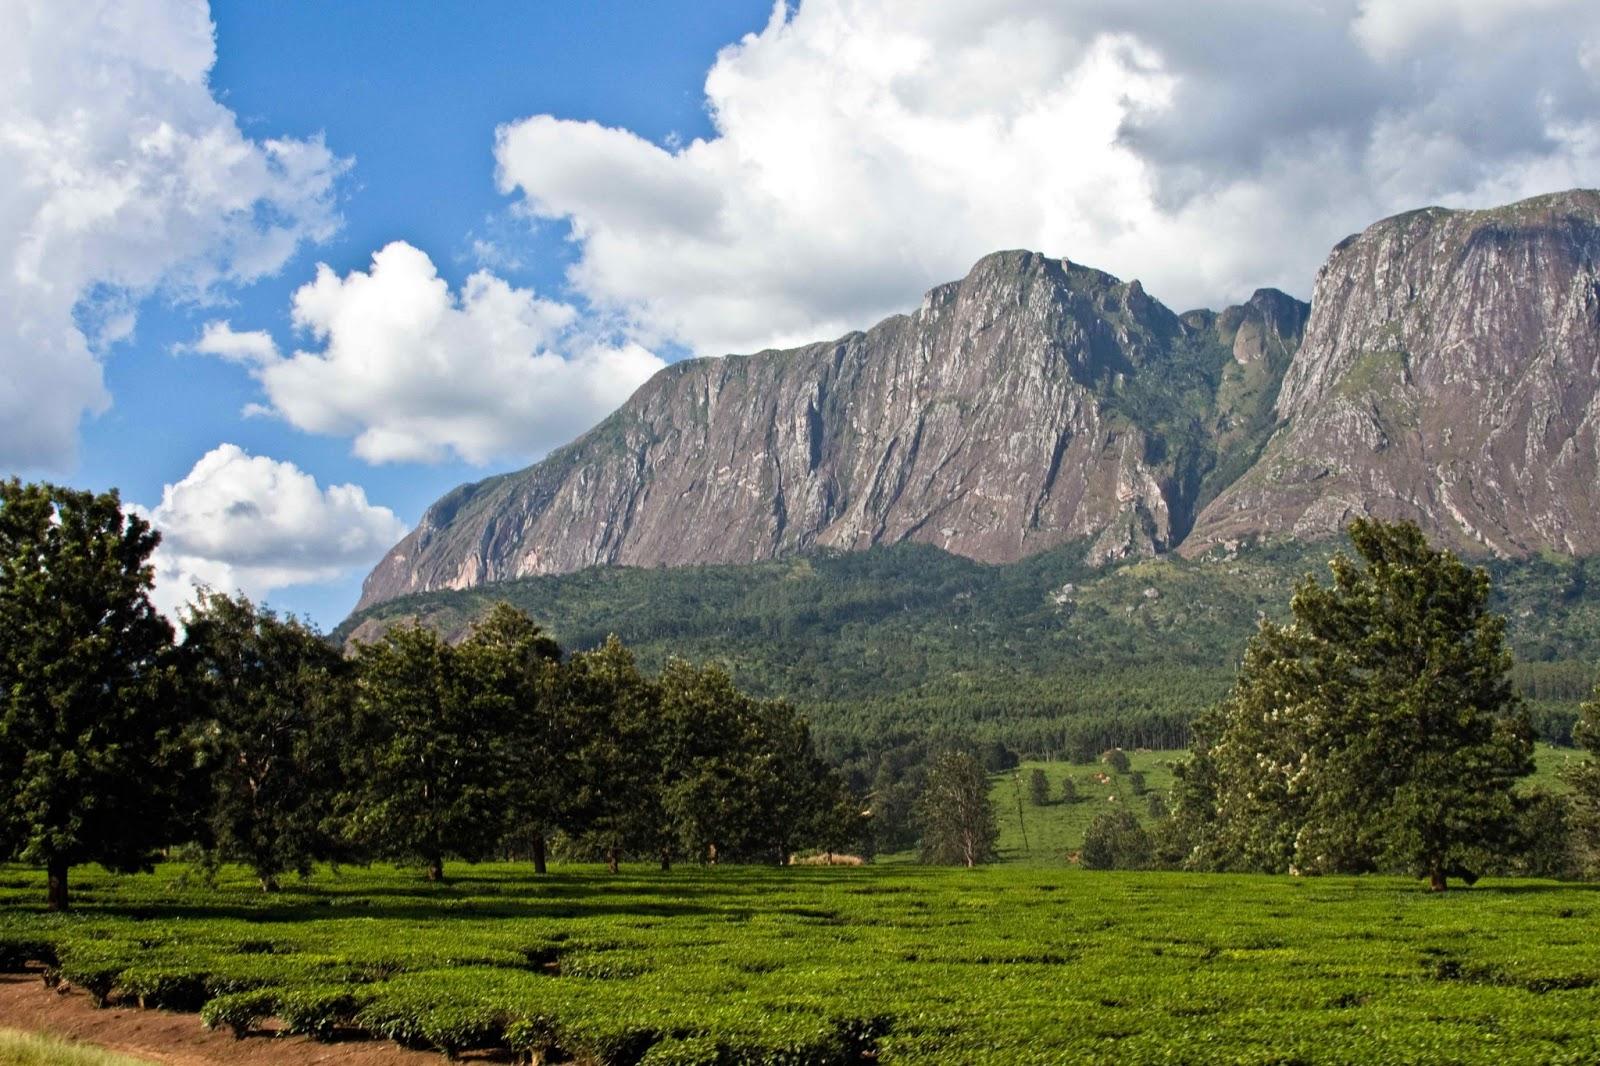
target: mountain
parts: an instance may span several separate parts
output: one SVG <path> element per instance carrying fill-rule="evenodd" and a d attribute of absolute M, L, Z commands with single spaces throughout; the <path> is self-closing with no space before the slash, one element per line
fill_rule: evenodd
<path fill-rule="evenodd" d="M 822 550 L 921 542 L 982 563 L 1008 563 L 1065 545 L 1080 545 L 1091 565 L 1178 551 L 1189 557 L 1255 540 L 1325 540 L 1357 514 L 1413 518 L 1435 539 L 1473 554 L 1518 557 L 1548 551 L 1580 558 L 1600 550 L 1600 193 L 1574 190 L 1483 212 L 1429 208 L 1387 219 L 1338 244 L 1317 277 L 1310 307 L 1272 289 L 1221 312 L 1173 313 L 1139 285 L 1068 261 L 1015 250 L 984 257 L 963 280 L 934 288 L 916 311 L 826 344 L 675 364 L 660 372 L 602 425 L 529 469 L 455 489 L 369 575 L 358 610 L 399 596 L 609 565 L 646 567 L 752 562 Z"/>
<path fill-rule="evenodd" d="M 613 564 L 649 566 L 752 562 L 807 551 L 920 541 L 982 562 L 1010 562 L 1069 542 L 1086 541 L 1094 562 L 1165 552 L 1181 542 L 1204 503 L 1248 466 L 1274 427 L 1273 402 L 1305 326 L 1306 305 L 1271 289 L 1221 313 L 1175 314 L 1133 283 L 1060 259 L 1015 250 L 984 257 L 963 280 L 930 290 L 919 309 L 835 341 L 791 350 L 679 362 L 661 371 L 602 425 L 526 470 L 458 488 L 437 502 L 367 578 L 358 610 L 397 596 Z"/>
<path fill-rule="evenodd" d="M 1420 210 L 1386 220 L 1339 244 L 1317 277 L 1305 340 L 1288 371 L 1274 408 L 1279 427 L 1257 464 L 1206 507 L 1182 550 L 1188 555 L 1246 536 L 1324 539 L 1357 514 L 1413 519 L 1436 540 L 1469 553 L 1521 556 L 1545 550 L 1580 557 L 1600 552 L 1600 193 L 1574 190 L 1487 211 Z"/>

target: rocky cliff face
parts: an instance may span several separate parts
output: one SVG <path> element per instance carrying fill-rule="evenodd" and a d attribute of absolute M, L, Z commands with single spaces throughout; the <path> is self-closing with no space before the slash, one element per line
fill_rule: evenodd
<path fill-rule="evenodd" d="M 1317 278 L 1311 307 L 1269 289 L 1239 307 L 1175 315 L 1131 281 L 1027 252 L 987 256 L 964 280 L 931 290 L 918 310 L 833 342 L 789 351 L 679 363 L 661 372 L 604 424 L 537 465 L 449 493 L 367 578 L 361 606 L 412 593 L 617 563 L 645 566 L 754 561 L 792 552 L 917 540 L 996 564 L 1078 540 L 1098 562 L 1180 548 L 1188 555 L 1251 538 L 1325 538 L 1358 514 L 1412 518 L 1439 541 L 1473 553 L 1600 553 L 1600 193 L 1571 191 L 1489 211 L 1422 210 L 1386 220 L 1339 244 Z"/>
<path fill-rule="evenodd" d="M 1226 312 L 1175 315 L 1141 289 L 1095 270 L 1024 251 L 985 257 L 964 280 L 931 290 L 918 310 L 833 342 L 787 351 L 683 362 L 667 367 L 597 429 L 531 468 L 457 489 L 439 501 L 368 577 L 360 606 L 411 593 L 609 564 L 654 565 L 752 561 L 815 548 L 857 549 L 911 539 L 984 561 L 1007 562 L 1069 541 L 1088 539 L 1097 560 L 1165 551 L 1179 543 L 1223 474 L 1245 468 L 1272 429 L 1272 402 L 1305 323 L 1306 306 L 1272 290 Z"/>
<path fill-rule="evenodd" d="M 1321 538 L 1360 514 L 1414 519 L 1437 540 L 1467 552 L 1519 555 L 1546 549 L 1579 556 L 1600 550 L 1600 193 L 1571 191 L 1489 211 L 1421 210 L 1386 220 L 1341 243 L 1318 275 L 1304 344 L 1287 372 L 1274 412 L 1280 425 L 1258 463 L 1205 508 L 1183 550 L 1188 554 L 1249 536 Z"/>

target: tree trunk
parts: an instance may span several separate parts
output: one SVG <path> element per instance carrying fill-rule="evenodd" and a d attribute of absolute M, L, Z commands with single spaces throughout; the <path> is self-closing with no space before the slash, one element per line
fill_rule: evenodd
<path fill-rule="evenodd" d="M 660 869 L 663 871 L 670 871 L 672 864 L 670 848 L 662 848 L 660 851 Z"/>
<path fill-rule="evenodd" d="M 536 874 L 542 875 L 547 873 L 547 846 L 544 834 L 540 832 L 534 835 L 533 842 L 533 856 L 534 870 Z"/>
<path fill-rule="evenodd" d="M 1447 888 L 1447 883 L 1446 874 L 1440 866 L 1434 865 L 1430 871 L 1430 890 L 1434 892 L 1444 892 Z"/>
<path fill-rule="evenodd" d="M 47 864 L 47 906 L 50 911 L 64 911 L 69 909 L 68 875 L 69 867 L 64 858 L 52 857 Z"/>
<path fill-rule="evenodd" d="M 714 842 L 707 845 L 708 864 L 715 867 L 718 863 L 718 857 L 717 846 Z"/>
<path fill-rule="evenodd" d="M 614 875 L 619 872 L 619 849 L 612 847 L 607 849 L 606 853 L 608 872 Z"/>
<path fill-rule="evenodd" d="M 276 877 L 271 875 L 265 875 L 260 877 L 260 882 L 261 890 L 265 893 L 274 893 L 280 891 L 280 885 Z"/>
<path fill-rule="evenodd" d="M 430 857 L 427 872 L 427 881 L 436 883 L 444 880 L 443 862 L 441 856 L 436 854 Z"/>

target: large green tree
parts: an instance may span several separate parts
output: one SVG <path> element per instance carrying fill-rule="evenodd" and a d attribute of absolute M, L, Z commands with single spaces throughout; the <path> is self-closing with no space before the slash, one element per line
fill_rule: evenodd
<path fill-rule="evenodd" d="M 923 863 L 974 866 L 990 861 L 995 855 L 998 833 L 995 809 L 989 797 L 988 779 L 982 764 L 969 753 L 950 751 L 936 757 L 929 768 L 926 780 L 916 805 L 916 820 L 920 830 L 920 850 Z"/>
<path fill-rule="evenodd" d="M 567 706 L 555 696 L 562 649 L 525 613 L 501 601 L 476 625 L 458 652 L 472 664 L 472 672 L 483 686 L 482 701 L 505 726 L 498 740 L 504 772 L 503 782 L 508 850 L 531 856 L 537 874 L 547 872 L 547 836 L 560 822 L 575 781 L 575 723 L 566 717 Z"/>
<path fill-rule="evenodd" d="M 206 591 L 186 615 L 180 661 L 198 746 L 206 773 L 200 805 L 200 824 L 223 857 L 244 861 L 256 872 L 264 891 L 277 890 L 279 876 L 288 871 L 306 872 L 314 860 L 329 855 L 332 843 L 326 826 L 340 782 L 339 755 L 349 724 L 349 669 L 343 654 L 305 624 L 256 607 L 247 598 Z"/>
<path fill-rule="evenodd" d="M 1193 830 L 1190 865 L 1309 872 L 1391 869 L 1413 872 L 1441 891 L 1452 874 L 1472 878 L 1509 845 L 1517 815 L 1512 786 L 1532 769 L 1530 732 L 1507 675 L 1511 665 L 1503 619 L 1489 611 L 1489 575 L 1430 545 L 1415 524 L 1359 519 L 1347 528 L 1359 559 L 1335 555 L 1328 586 L 1308 576 L 1293 595 L 1289 624 L 1263 622 L 1248 648 L 1231 696 L 1197 723 L 1194 754 L 1179 776 L 1179 823 Z"/>
<path fill-rule="evenodd" d="M 153 846 L 166 842 L 172 795 L 165 761 L 173 753 L 179 725 L 171 685 L 172 629 L 149 602 L 154 573 L 149 560 L 160 536 L 140 517 L 124 513 L 116 493 L 95 494 L 13 479 L 0 483 L 0 851 L 47 867 L 49 907 L 62 910 L 69 905 L 68 874 L 72 865 L 95 861 L 120 870 L 147 866 Z"/>
<path fill-rule="evenodd" d="M 441 880 L 447 854 L 474 861 L 491 854 L 503 837 L 506 818 L 504 775 L 509 771 L 500 742 L 508 725 L 505 701 L 482 674 L 482 661 L 451 646 L 430 629 L 402 625 L 388 631 L 381 640 L 358 649 L 353 733 L 345 770 L 349 793 L 348 825 L 354 838 L 384 858 L 422 863 L 430 880 Z"/>
<path fill-rule="evenodd" d="M 657 854 L 670 843 L 670 824 L 660 787 L 659 689 L 654 681 L 642 675 L 631 652 L 613 635 L 599 649 L 573 654 L 560 674 L 558 693 L 564 719 L 572 724 L 574 756 L 573 792 L 563 812 L 563 829 L 587 851 L 602 856 L 614 873 L 626 852 Z"/>

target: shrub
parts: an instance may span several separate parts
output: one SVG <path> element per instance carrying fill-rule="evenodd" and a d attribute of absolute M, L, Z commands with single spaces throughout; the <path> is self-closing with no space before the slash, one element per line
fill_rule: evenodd
<path fill-rule="evenodd" d="M 1149 792 L 1144 773 L 1139 771 L 1134 771 L 1129 774 L 1129 782 L 1131 790 L 1134 796 L 1144 796 Z"/>
<path fill-rule="evenodd" d="M 702 1037 L 668 1038 L 652 1046 L 640 1061 L 639 1066 L 720 1066 L 729 1061 L 722 1046 L 714 1038 Z"/>
<path fill-rule="evenodd" d="M 285 991 L 278 1000 L 277 1013 L 288 1032 L 323 1041 L 330 1040 L 341 1026 L 355 1028 L 355 1018 L 377 995 L 370 989 L 345 986 L 324 986 Z"/>
<path fill-rule="evenodd" d="M 1113 748 L 1102 753 L 1101 762 L 1111 767 L 1114 772 L 1121 774 L 1129 773 L 1130 765 L 1127 753 L 1122 748 Z"/>
<path fill-rule="evenodd" d="M 1080 798 L 1073 778 L 1069 774 L 1062 779 L 1059 792 L 1060 800 L 1063 804 L 1072 804 L 1077 802 Z"/>
<path fill-rule="evenodd" d="M 158 966 L 134 966 L 122 972 L 117 981 L 117 988 L 123 996 L 137 1000 L 140 1007 L 182 1011 L 198 1011 L 213 993 L 208 987 L 209 973 L 184 966 Z"/>
<path fill-rule="evenodd" d="M 1030 778 L 1030 797 L 1034 806 L 1044 806 L 1048 804 L 1050 791 L 1047 777 L 1043 769 L 1036 768 L 1031 771 Z"/>
<path fill-rule="evenodd" d="M 62 983 L 85 992 L 97 1007 L 106 1007 L 126 965 L 120 962 L 66 960 L 51 972 L 47 972 L 47 983 L 56 984 Z"/>
<path fill-rule="evenodd" d="M 478 1005 L 456 1006 L 445 1005 L 432 1008 L 422 1013 L 418 1019 L 418 1028 L 423 1039 L 453 1061 L 463 1051 L 497 1048 L 505 1045 L 509 1020 L 503 1011 Z"/>
<path fill-rule="evenodd" d="M 6 936 L 0 936 L 0 973 L 25 973 L 30 963 L 42 963 L 49 967 L 57 963 L 56 951 L 48 941 L 33 938 Z"/>
<path fill-rule="evenodd" d="M 231 1030 L 236 1039 L 242 1038 L 251 1030 L 259 1026 L 260 1021 L 275 1014 L 278 992 L 274 989 L 255 989 L 248 991 L 224 994 L 209 1001 L 201 1008 L 201 1020 L 206 1027 L 212 1029 L 225 1026 Z"/>
<path fill-rule="evenodd" d="M 1097 815 L 1086 830 L 1080 857 L 1081 864 L 1087 869 L 1144 869 L 1150 866 L 1152 858 L 1152 844 L 1150 838 L 1133 814 L 1125 809 Z"/>

